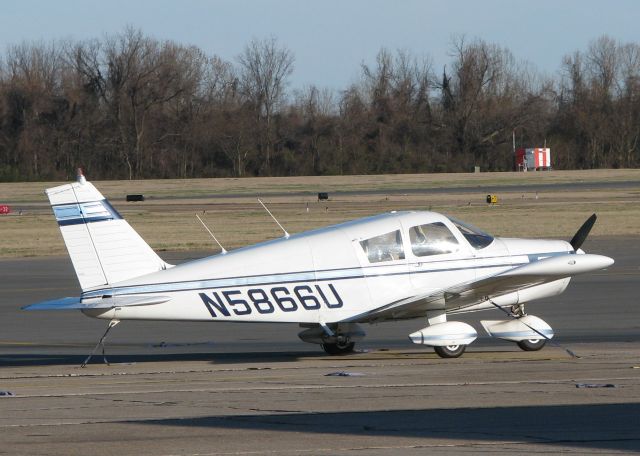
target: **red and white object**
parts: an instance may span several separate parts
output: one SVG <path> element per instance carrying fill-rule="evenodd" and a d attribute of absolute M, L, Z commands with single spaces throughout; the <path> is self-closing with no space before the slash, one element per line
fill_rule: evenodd
<path fill-rule="evenodd" d="M 527 164 L 529 169 L 546 169 L 551 167 L 550 154 L 550 148 L 535 148 L 531 149 L 527 149 Z"/>
<path fill-rule="evenodd" d="M 516 162 L 516 169 L 526 171 L 532 170 L 551 169 L 550 148 L 521 148 L 516 150 L 515 156 Z"/>
<path fill-rule="evenodd" d="M 8 214 L 12 211 L 11 210 L 10 206 L 6 205 L 0 205 L 0 214 Z"/>

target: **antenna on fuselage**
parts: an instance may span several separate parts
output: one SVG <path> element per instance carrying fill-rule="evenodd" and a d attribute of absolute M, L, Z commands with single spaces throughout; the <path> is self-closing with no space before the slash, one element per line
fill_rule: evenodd
<path fill-rule="evenodd" d="M 197 219 L 198 219 L 205 229 L 219 246 L 222 254 L 226 254 L 228 252 L 227 251 L 221 244 L 217 239 L 210 229 L 209 229 L 197 213 L 195 215 Z"/>
<path fill-rule="evenodd" d="M 258 201 L 271 217 L 279 227 L 284 233 L 284 238 L 288 238 L 291 236 L 290 235 L 285 229 L 278 221 L 275 217 L 261 200 L 260 198 L 257 198 Z"/>

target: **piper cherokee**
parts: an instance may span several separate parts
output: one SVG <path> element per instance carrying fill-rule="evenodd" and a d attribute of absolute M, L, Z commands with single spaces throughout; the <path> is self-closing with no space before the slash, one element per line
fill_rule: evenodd
<path fill-rule="evenodd" d="M 480 321 L 489 336 L 517 343 L 522 350 L 540 350 L 554 335 L 552 328 L 541 318 L 524 313 L 524 303 L 561 294 L 567 287 L 572 276 L 606 268 L 615 262 L 609 257 L 586 253 L 580 248 L 596 220 L 595 213 L 583 224 L 571 241 L 497 238 L 454 218 L 428 211 L 391 212 L 314 230 L 283 237 L 173 266 L 163 261 L 134 230 L 93 185 L 79 172 L 77 181 L 46 190 L 82 290 L 80 296 L 26 305 L 25 310 L 79 310 L 85 315 L 110 321 L 95 350 L 103 344 L 109 330 L 121 320 L 164 320 L 298 323 L 304 330 L 298 334 L 302 341 L 321 345 L 331 355 L 350 353 L 365 334 L 360 324 L 402 319 L 422 319 L 426 326 L 408 335 L 411 342 L 433 347 L 441 358 L 458 358 L 477 337 L 476 329 L 467 323 L 448 320 L 457 314 L 497 308 L 510 315 L 508 319 Z"/>

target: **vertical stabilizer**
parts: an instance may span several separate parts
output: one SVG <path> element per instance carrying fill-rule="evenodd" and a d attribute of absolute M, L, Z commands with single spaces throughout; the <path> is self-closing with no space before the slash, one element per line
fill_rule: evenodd
<path fill-rule="evenodd" d="M 46 191 L 82 289 L 85 290 L 110 284 L 165 269 L 169 266 L 164 262 L 118 213 L 97 189 L 78 171 L 78 178 L 76 182 L 48 189 Z"/>

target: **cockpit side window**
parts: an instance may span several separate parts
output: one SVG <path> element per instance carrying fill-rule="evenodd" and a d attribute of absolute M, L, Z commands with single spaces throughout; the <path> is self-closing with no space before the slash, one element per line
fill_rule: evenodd
<path fill-rule="evenodd" d="M 478 250 L 482 249 L 488 246 L 493 242 L 494 238 L 490 235 L 474 226 L 451 217 L 449 217 L 450 221 L 458 228 L 461 233 L 470 244 L 473 247 Z"/>
<path fill-rule="evenodd" d="M 412 251 L 414 255 L 420 257 L 444 254 L 456 252 L 459 248 L 459 243 L 451 231 L 441 222 L 437 222 L 428 224 L 411 227 L 409 233 Z"/>
<path fill-rule="evenodd" d="M 403 260 L 405 257 L 401 234 L 400 230 L 397 230 L 361 241 L 359 242 L 370 263 L 376 263 L 388 261 Z"/>

